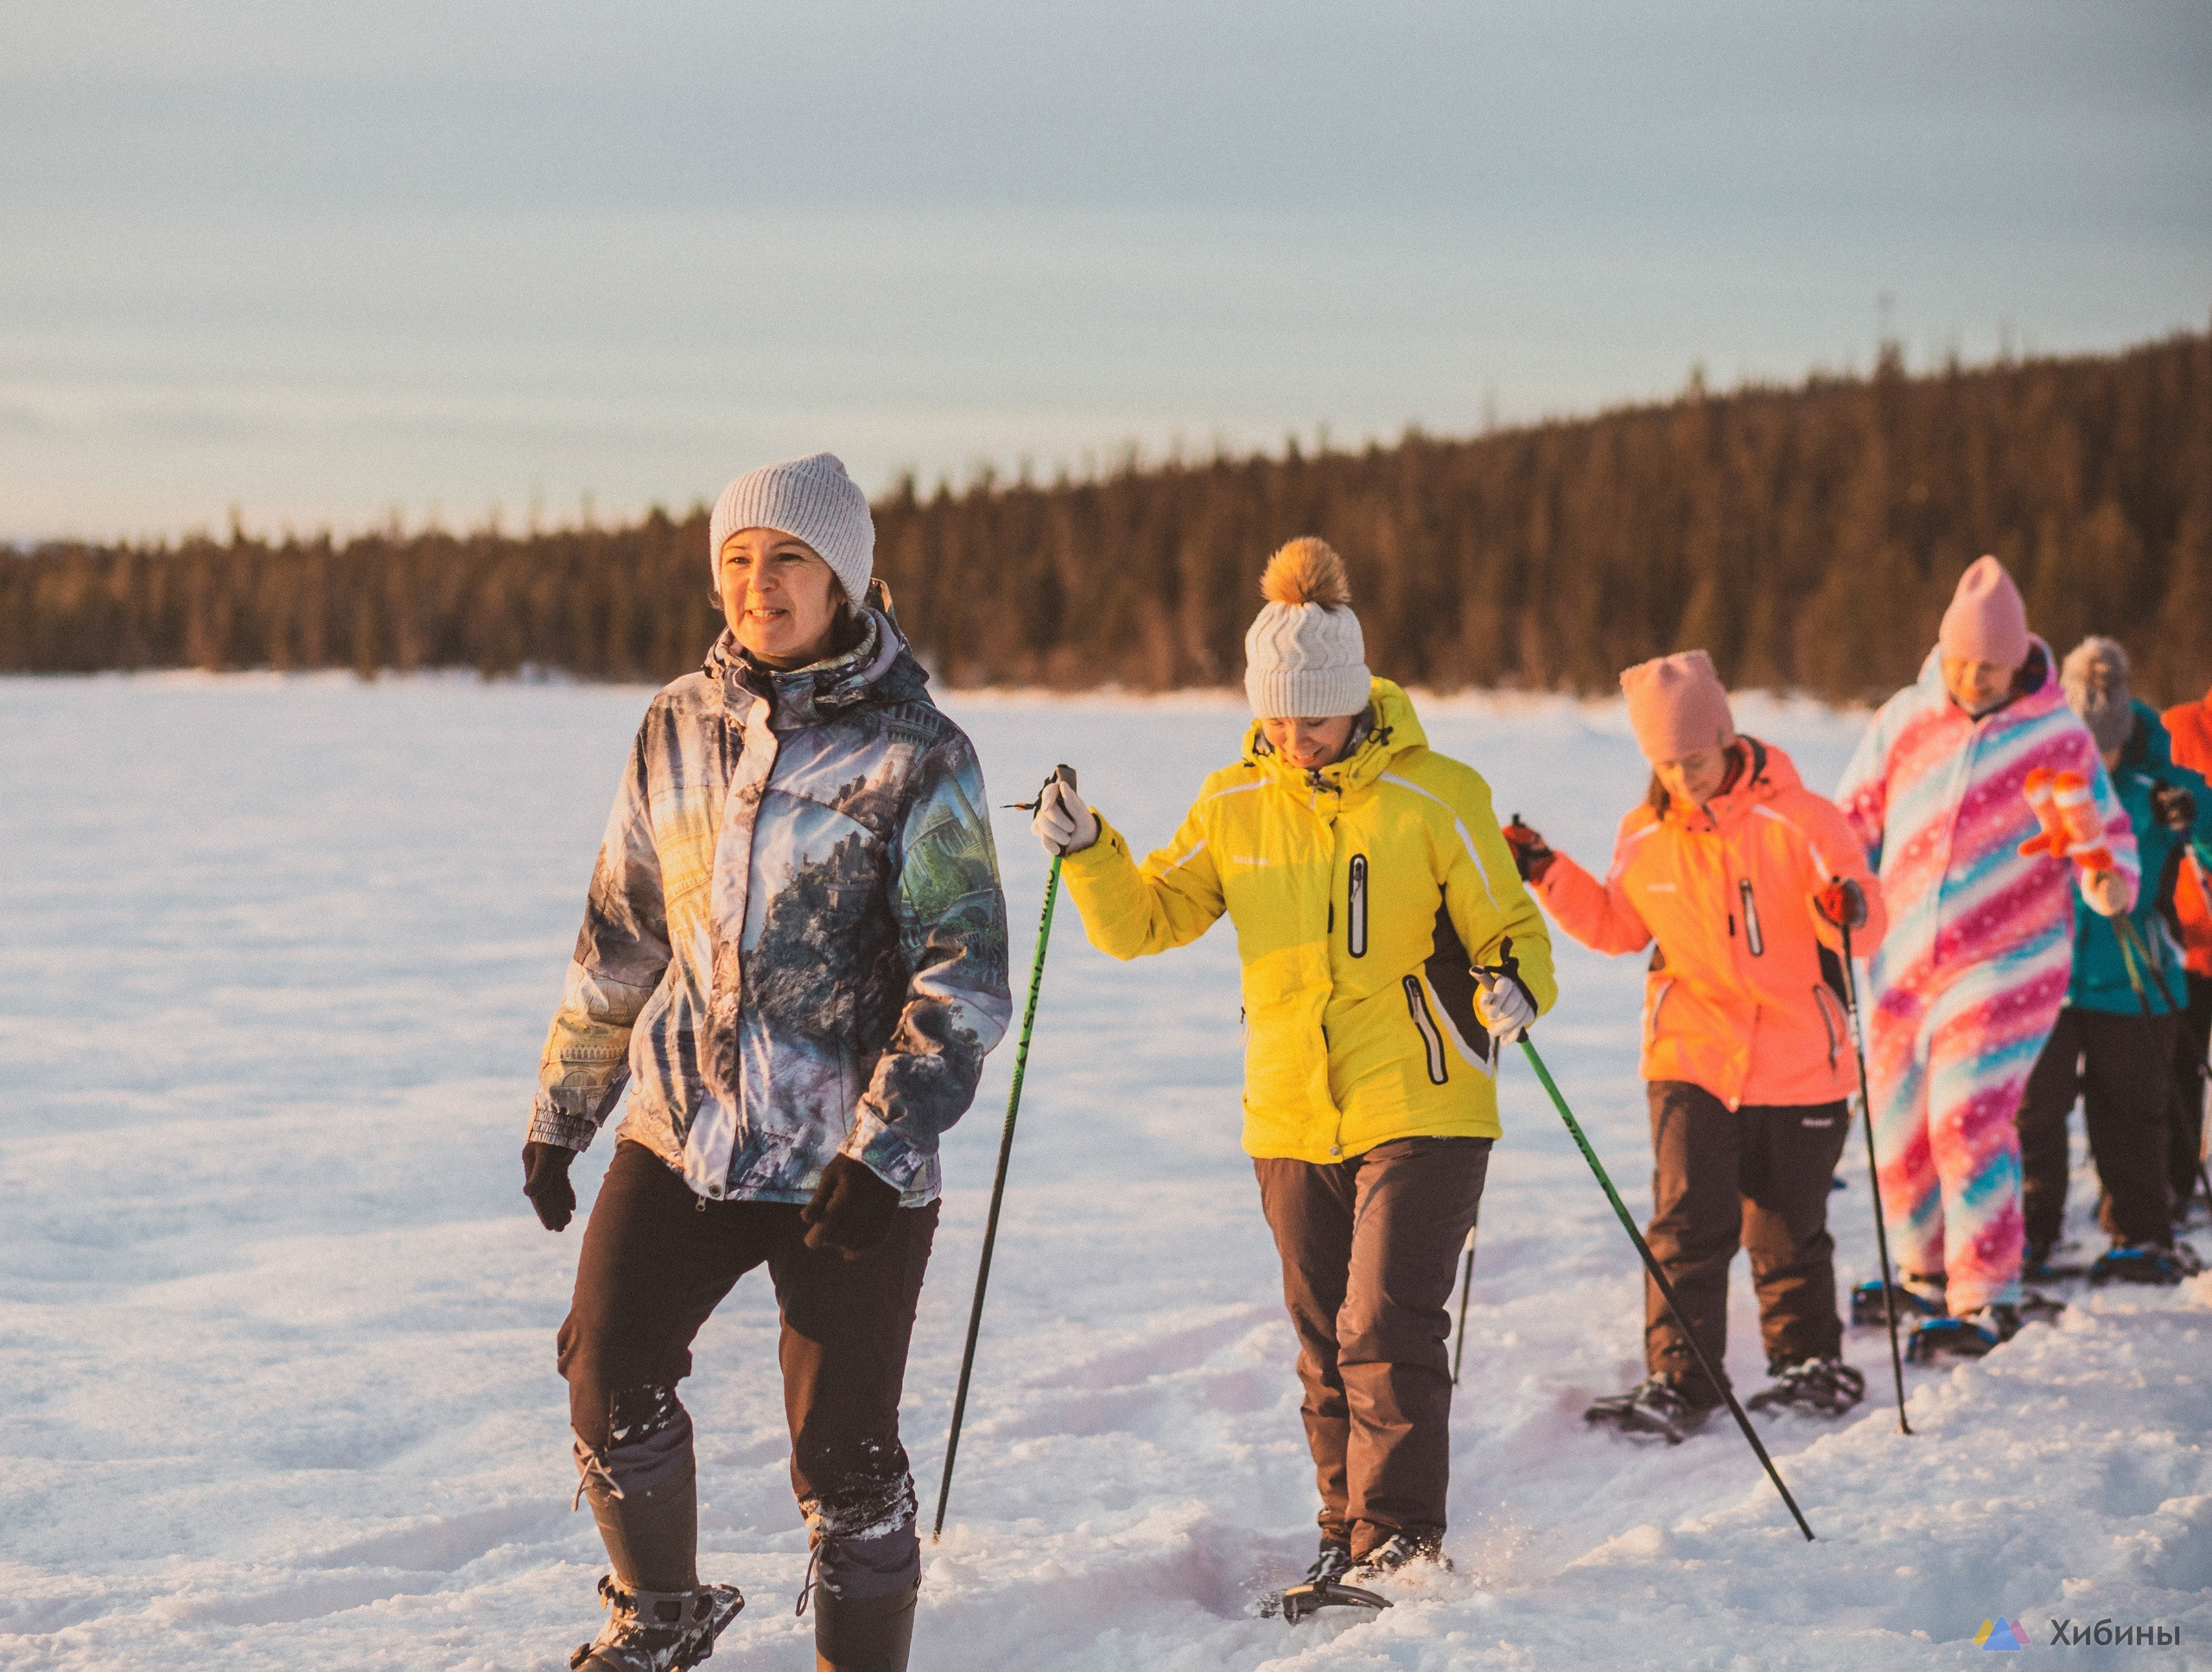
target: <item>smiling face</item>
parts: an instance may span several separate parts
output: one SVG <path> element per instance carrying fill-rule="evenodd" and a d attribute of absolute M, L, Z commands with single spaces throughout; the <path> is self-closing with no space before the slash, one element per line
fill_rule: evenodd
<path fill-rule="evenodd" d="M 829 654 L 843 597 L 835 575 L 826 562 L 802 540 L 775 530 L 755 527 L 729 535 L 719 553 L 718 588 L 726 619 L 738 642 L 769 667 L 803 667 Z"/>
<path fill-rule="evenodd" d="M 1671 799 L 1684 804 L 1702 807 L 1719 791 L 1726 778 L 1729 757 L 1726 747 L 1716 747 L 1655 764 L 1653 771 Z"/>
<path fill-rule="evenodd" d="M 2006 664 L 1945 655 L 1942 658 L 1942 673 L 1948 694 L 1955 704 L 1970 715 L 1978 715 L 1993 709 L 2010 694 L 2017 668 Z"/>
<path fill-rule="evenodd" d="M 1318 719 L 1264 718 L 1262 724 L 1268 742 L 1283 759 L 1300 770 L 1312 771 L 1332 764 L 1343 756 L 1357 715 L 1346 715 Z"/>

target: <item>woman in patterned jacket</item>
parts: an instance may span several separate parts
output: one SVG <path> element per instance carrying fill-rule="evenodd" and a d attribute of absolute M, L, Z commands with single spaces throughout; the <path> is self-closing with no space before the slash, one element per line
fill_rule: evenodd
<path fill-rule="evenodd" d="M 866 605 L 874 535 L 865 497 L 827 454 L 764 467 L 730 483 L 711 516 L 709 555 L 728 628 L 701 670 L 664 688 L 648 709 L 606 831 L 565 991 L 547 1040 L 524 1157 L 526 1192 L 548 1230 L 562 1230 L 575 1207 L 568 1167 L 630 1090 L 614 1154 L 584 1233 L 572 1309 L 558 1337 L 578 1470 L 614 1570 L 600 1586 L 610 1618 L 575 1662 L 588 1672 L 655 1672 L 700 1658 L 742 1604 L 735 1587 L 698 1581 L 693 1425 L 677 1393 L 696 1331 L 743 1274 L 765 1263 L 777 1292 L 794 1489 L 810 1531 L 819 1664 L 872 1671 L 905 1667 L 919 1576 L 914 1494 L 897 1424 L 905 1360 L 939 1205 L 938 1136 L 963 1114 L 1009 1015 L 1006 919 L 980 769 L 968 737 L 929 700 L 925 677 L 887 611 Z"/>

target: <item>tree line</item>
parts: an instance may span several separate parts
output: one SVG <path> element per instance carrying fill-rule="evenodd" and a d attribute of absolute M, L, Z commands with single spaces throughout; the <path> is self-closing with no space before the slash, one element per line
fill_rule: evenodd
<path fill-rule="evenodd" d="M 1891 344 L 1870 373 L 1709 392 L 1697 377 L 1677 399 L 1453 440 L 1410 431 L 1392 445 L 1126 464 L 1090 479 L 899 485 L 876 505 L 877 565 L 918 653 L 949 683 L 1161 688 L 1236 683 L 1265 556 L 1287 537 L 1317 532 L 1344 556 L 1373 667 L 1409 684 L 1610 691 L 1621 667 L 1675 648 L 1705 646 L 1731 683 L 1855 698 L 1881 696 L 1915 677 L 1959 572 L 1984 550 L 2003 558 L 2027 594 L 2032 626 L 2062 652 L 2088 631 L 2109 633 L 2130 646 L 2140 690 L 2164 702 L 2205 691 L 2212 670 L 2212 335 L 2187 333 L 2112 355 L 2032 359 L 1910 372 Z M 632 526 L 524 534 L 382 531 L 350 538 L 195 538 L 153 545 L 54 543 L 0 558 L 0 671 L 47 672 L 163 667 L 394 670 L 467 666 L 495 677 L 536 667 L 594 679 L 668 679 L 696 665 L 721 625 L 709 591 L 704 507 L 677 520 L 658 508 Z"/>

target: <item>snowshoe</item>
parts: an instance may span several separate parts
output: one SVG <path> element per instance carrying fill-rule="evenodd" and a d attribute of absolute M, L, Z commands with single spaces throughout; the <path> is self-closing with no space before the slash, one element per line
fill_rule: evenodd
<path fill-rule="evenodd" d="M 1677 1387 L 1662 1377 L 1650 1376 L 1628 1393 L 1594 1400 L 1585 1414 L 1586 1422 L 1611 1426 L 1631 1438 L 1658 1438 L 1677 1445 L 1702 1425 L 1716 1406 L 1693 1404 Z"/>
<path fill-rule="evenodd" d="M 2018 1309 L 2023 1319 L 2048 1321 L 2056 1319 L 2066 1308 L 2066 1303 L 2033 1288 L 2027 1288 L 2023 1290 L 2023 1296 Z"/>
<path fill-rule="evenodd" d="M 1917 1326 L 1905 1346 L 1905 1357 L 1914 1364 L 1928 1364 L 1947 1356 L 1980 1357 L 2017 1334 L 2022 1322 L 2016 1306 L 1997 1302 L 1956 1317 L 1931 1319 Z"/>
<path fill-rule="evenodd" d="M 1376 1612 L 1392 1606 L 1390 1601 L 1371 1592 L 1343 1582 L 1343 1576 L 1352 1569 L 1352 1558 L 1348 1546 L 1325 1541 L 1303 1582 L 1262 1599 L 1260 1612 L 1264 1618 L 1280 1614 L 1288 1624 L 1295 1624 L 1326 1606 L 1361 1606 Z"/>
<path fill-rule="evenodd" d="M 1865 1392 L 1865 1378 L 1859 1370 L 1838 1359 L 1813 1357 L 1779 1369 L 1771 1385 L 1752 1395 L 1745 1403 L 1751 1411 L 1777 1409 L 1827 1417 L 1839 1416 L 1860 1402 Z"/>
<path fill-rule="evenodd" d="M 696 1666 L 711 1657 L 716 1639 L 743 1608 L 745 1601 L 735 1586 L 706 1585 L 688 1592 L 660 1593 L 624 1587 L 608 1573 L 599 1582 L 599 1594 L 609 1617 L 594 1641 L 579 1646 L 569 1656 L 570 1672 L 671 1672 Z"/>
<path fill-rule="evenodd" d="M 1906 1282 L 1891 1285 L 1894 1306 L 1899 1323 L 1910 1323 L 1917 1319 L 1942 1319 L 1947 1314 L 1940 1287 L 1925 1288 Z M 1857 1326 L 1885 1327 L 1888 1320 L 1881 1281 L 1874 1279 L 1854 1287 L 1851 1297 L 1851 1322 Z"/>
<path fill-rule="evenodd" d="M 2202 1262 L 2191 1250 L 2182 1245 L 2169 1249 L 2150 1244 L 2117 1245 L 2101 1256 L 2088 1268 L 2088 1279 L 2094 1287 L 2117 1282 L 2171 1287 L 2202 1269 Z"/>

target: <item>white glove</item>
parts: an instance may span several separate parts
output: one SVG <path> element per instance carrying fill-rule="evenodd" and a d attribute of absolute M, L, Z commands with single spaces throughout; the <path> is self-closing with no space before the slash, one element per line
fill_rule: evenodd
<path fill-rule="evenodd" d="M 1495 976 L 1475 970 L 1479 989 L 1476 1001 L 1476 1014 L 1493 1039 L 1502 1043 L 1513 1043 L 1520 1039 L 1523 1031 L 1537 1019 L 1535 1001 L 1516 977 Z"/>
<path fill-rule="evenodd" d="M 1049 855 L 1059 856 L 1082 851 L 1097 842 L 1101 830 L 1096 817 L 1071 786 L 1057 778 L 1048 781 L 1041 791 L 1033 819 L 1033 830 Z"/>

